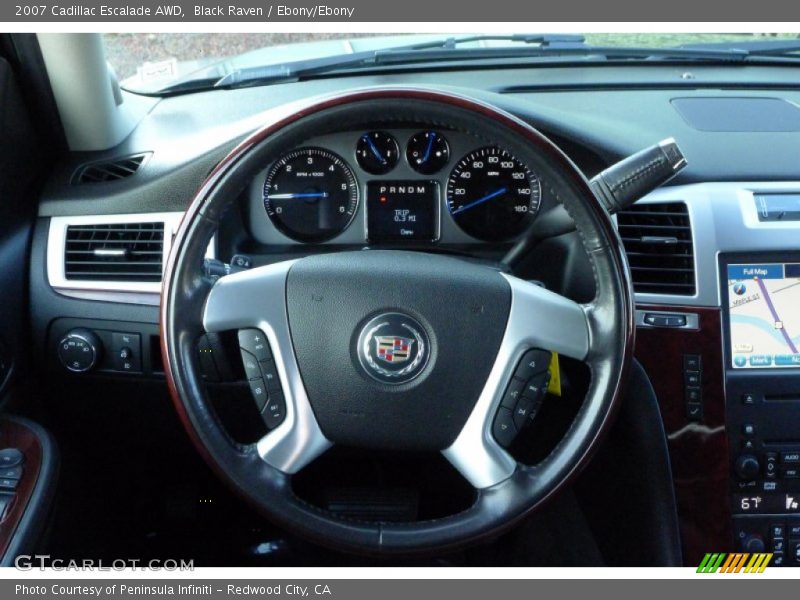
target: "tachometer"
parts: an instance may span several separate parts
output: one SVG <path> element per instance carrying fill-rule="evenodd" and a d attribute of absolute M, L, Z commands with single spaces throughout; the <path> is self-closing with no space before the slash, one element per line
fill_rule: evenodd
<path fill-rule="evenodd" d="M 264 187 L 264 201 L 267 213 L 277 228 L 293 239 L 308 242 L 319 242 L 333 237 L 344 230 L 350 224 L 357 210 L 359 198 L 358 185 L 351 169 L 340 156 L 323 149 L 310 147 L 292 151 L 284 155 L 271 166 Z"/>
<path fill-rule="evenodd" d="M 459 226 L 471 236 L 488 241 L 501 241 L 509 239 L 522 233 L 539 210 L 541 198 L 541 187 L 539 179 L 527 166 L 505 150 L 494 146 L 488 146 L 474 151 L 463 157 L 452 170 L 447 184 L 447 201 L 450 214 Z"/>

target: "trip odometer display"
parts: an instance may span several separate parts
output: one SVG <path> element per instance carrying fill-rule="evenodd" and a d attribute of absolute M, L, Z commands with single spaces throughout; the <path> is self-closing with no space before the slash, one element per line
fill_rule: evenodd
<path fill-rule="evenodd" d="M 450 214 L 459 226 L 469 235 L 485 241 L 503 241 L 519 235 L 529 224 L 539 209 L 541 198 L 541 187 L 539 179 L 528 167 L 505 150 L 497 147 L 489 146 L 473 151 L 461 159 L 450 174 L 447 187 L 447 201 Z"/>
<path fill-rule="evenodd" d="M 264 187 L 264 201 L 266 210 L 276 227 L 288 236 L 299 241 L 316 242 L 327 240 L 342 232 L 350 223 L 357 210 L 359 198 L 358 185 L 351 169 L 338 155 L 320 148 L 302 148 L 285 154 L 273 164 L 268 173 Z"/>

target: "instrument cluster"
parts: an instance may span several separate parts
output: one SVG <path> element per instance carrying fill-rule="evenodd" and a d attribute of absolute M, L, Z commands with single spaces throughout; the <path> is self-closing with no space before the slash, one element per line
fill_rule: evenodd
<path fill-rule="evenodd" d="M 542 205 L 542 188 L 539 176 L 527 165 L 502 146 L 482 144 L 463 132 L 435 129 L 377 129 L 369 131 L 338 133 L 319 137 L 285 153 L 261 173 L 251 191 L 250 226 L 255 236 L 264 243 L 371 243 L 375 244 L 430 243 L 510 242 L 519 237 L 532 223 Z"/>

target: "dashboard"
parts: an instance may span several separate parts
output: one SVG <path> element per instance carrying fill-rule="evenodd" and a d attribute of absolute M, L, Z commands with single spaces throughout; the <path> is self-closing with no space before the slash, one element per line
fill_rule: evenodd
<path fill-rule="evenodd" d="M 302 146 L 288 150 L 258 175 L 249 188 L 247 213 L 249 229 L 257 241 L 264 244 L 303 244 L 440 245 L 514 242 L 531 225 L 544 205 L 553 203 L 550 197 L 544 198 L 539 175 L 505 148 L 483 142 L 461 131 L 427 128 L 384 128 L 371 130 L 350 130 L 307 140 Z"/>
<path fill-rule="evenodd" d="M 606 69 L 585 71 L 581 85 L 574 86 L 575 70 L 547 69 L 534 73 L 501 69 L 476 75 L 468 72 L 345 78 L 168 98 L 158 101 L 122 147 L 88 157 L 72 157 L 56 169 L 43 192 L 31 252 L 31 323 L 39 361 L 62 374 L 55 346 L 72 329 L 91 329 L 107 351 L 92 368 L 98 376 L 161 378 L 157 310 L 161 280 L 74 279 L 65 270 L 70 228 L 163 222 L 165 258 L 181 215 L 207 174 L 246 134 L 306 97 L 379 84 L 412 84 L 457 91 L 499 106 L 542 129 L 590 177 L 617 160 L 663 138 L 675 136 L 690 164 L 672 183 L 638 202 L 633 215 L 618 215 L 620 233 L 626 243 L 635 284 L 647 272 L 653 277 L 637 290 L 637 353 L 658 395 L 671 454 L 687 561 L 699 561 L 708 549 L 793 548 L 800 540 L 800 476 L 793 462 L 800 453 L 800 370 L 797 366 L 800 325 L 796 318 L 800 287 L 800 222 L 790 218 L 799 211 L 800 175 L 796 161 L 800 132 L 759 130 L 759 123 L 741 121 L 733 130 L 708 132 L 702 123 L 690 123 L 675 109 L 673 101 L 686 96 L 714 105 L 717 100 L 780 98 L 800 105 L 797 89 L 742 89 L 747 76 L 774 78 L 768 70 L 694 68 L 691 89 L 678 89 L 680 76 L 672 68 Z M 306 139 L 267 161 L 223 220 L 208 255 L 229 264 L 238 255 L 258 265 L 339 249 L 376 246 L 455 251 L 497 259 L 558 201 L 534 162 L 520 159 L 517 151 L 438 123 L 395 124 L 388 120 Z M 134 177 L 107 183 L 76 186 L 72 177 L 85 162 L 152 152 Z M 593 278 L 571 251 L 574 235 L 536 250 L 538 265 L 560 264 L 589 286 Z M 660 267 L 691 276 L 691 288 L 664 287 L 670 274 Z M 692 250 L 679 258 L 663 253 L 680 245 Z M 139 361 L 120 362 L 119 353 L 128 349 Z M 543 278 L 550 288 L 564 284 Z M 624 89 L 633 80 L 643 87 Z"/>

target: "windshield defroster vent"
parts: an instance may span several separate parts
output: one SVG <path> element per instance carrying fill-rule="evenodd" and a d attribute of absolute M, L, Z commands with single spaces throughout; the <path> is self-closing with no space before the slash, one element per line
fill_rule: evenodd
<path fill-rule="evenodd" d="M 631 269 L 634 289 L 638 293 L 646 293 L 693 296 L 696 289 L 693 245 L 690 218 L 686 204 L 682 202 L 636 204 L 617 213 L 618 230 L 623 242 Z"/>
<path fill-rule="evenodd" d="M 74 184 L 82 184 L 108 182 L 126 178 L 136 173 L 149 155 L 149 153 L 143 153 L 102 161 L 94 162 L 86 164 L 78 168 L 73 179 Z"/>
<path fill-rule="evenodd" d="M 65 279 L 70 280 L 142 282 L 160 282 L 162 277 L 162 268 L 164 248 L 164 222 L 159 222 L 142 223 L 74 225 L 67 226 L 65 252 Z"/>

